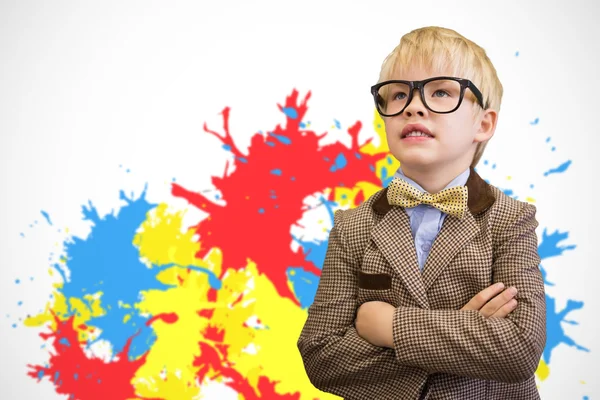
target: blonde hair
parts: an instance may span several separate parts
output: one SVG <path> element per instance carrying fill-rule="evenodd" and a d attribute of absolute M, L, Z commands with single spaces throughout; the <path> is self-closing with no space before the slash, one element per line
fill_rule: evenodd
<path fill-rule="evenodd" d="M 435 26 L 416 29 L 404 35 L 396 48 L 387 56 L 382 65 L 379 82 L 390 79 L 391 76 L 397 73 L 402 74 L 404 68 L 413 67 L 421 68 L 429 71 L 444 70 L 452 71 L 454 76 L 471 80 L 482 93 L 484 109 L 490 108 L 499 112 L 503 93 L 503 88 L 492 63 L 483 48 L 453 30 Z M 479 161 L 487 144 L 487 142 L 478 143 L 471 166 L 475 167 Z M 473 116 L 478 117 L 483 111 L 471 93 L 469 89 L 465 93 L 473 102 Z"/>

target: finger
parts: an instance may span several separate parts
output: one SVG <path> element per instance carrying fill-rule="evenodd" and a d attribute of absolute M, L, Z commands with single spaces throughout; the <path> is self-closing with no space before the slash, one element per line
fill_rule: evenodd
<path fill-rule="evenodd" d="M 491 316 L 493 317 L 504 318 L 517 307 L 518 303 L 516 299 L 512 299 L 493 314 Z"/>
<path fill-rule="evenodd" d="M 514 287 L 510 287 L 497 296 L 480 309 L 480 311 L 486 318 L 492 315 L 505 305 L 511 301 L 515 297 L 517 293 L 517 289 Z"/>
<path fill-rule="evenodd" d="M 462 310 L 480 310 L 489 300 L 493 298 L 498 294 L 504 289 L 504 285 L 500 282 L 490 286 L 485 289 L 481 291 L 476 295 L 464 306 L 463 306 Z"/>

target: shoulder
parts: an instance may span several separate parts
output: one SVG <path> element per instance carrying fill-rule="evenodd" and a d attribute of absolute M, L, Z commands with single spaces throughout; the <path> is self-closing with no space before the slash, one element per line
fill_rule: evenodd
<path fill-rule="evenodd" d="M 380 189 L 359 205 L 353 208 L 344 210 L 337 210 L 335 213 L 333 229 L 340 233 L 347 246 L 347 250 L 351 252 L 356 257 L 362 258 L 362 254 L 370 239 L 372 229 L 376 222 L 377 218 L 376 214 L 373 208 L 374 203 L 385 193 L 384 189 Z"/>
<path fill-rule="evenodd" d="M 534 222 L 536 225 L 535 216 L 537 210 L 535 205 L 514 198 L 508 195 L 494 185 L 489 184 L 489 189 L 495 198 L 494 202 L 488 211 L 489 213 L 490 223 L 493 227 L 501 230 L 512 226 L 520 221 L 527 220 Z"/>

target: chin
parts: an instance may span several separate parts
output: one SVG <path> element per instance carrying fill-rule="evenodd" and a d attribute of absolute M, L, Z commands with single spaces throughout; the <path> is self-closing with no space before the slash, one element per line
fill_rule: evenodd
<path fill-rule="evenodd" d="M 438 161 L 429 157 L 421 155 L 413 154 L 403 154 L 396 157 L 402 166 L 403 165 L 408 167 L 417 169 L 425 167 L 429 167 L 437 165 Z"/>

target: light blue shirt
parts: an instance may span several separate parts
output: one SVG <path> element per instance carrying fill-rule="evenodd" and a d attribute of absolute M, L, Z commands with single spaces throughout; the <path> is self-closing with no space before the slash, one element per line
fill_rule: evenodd
<path fill-rule="evenodd" d="M 421 204 L 415 207 L 407 208 L 405 210 L 410 219 L 410 223 L 412 234 L 414 239 L 419 265 L 422 272 L 424 265 L 433 243 L 442 226 L 447 214 L 434 207 L 425 204 Z M 470 174 L 470 170 L 468 167 L 466 170 L 450 182 L 444 189 L 456 186 L 464 186 Z M 419 184 L 404 175 L 400 167 L 394 176 L 404 180 L 412 185 L 422 192 L 426 192 Z"/>

